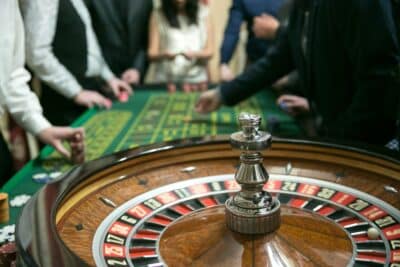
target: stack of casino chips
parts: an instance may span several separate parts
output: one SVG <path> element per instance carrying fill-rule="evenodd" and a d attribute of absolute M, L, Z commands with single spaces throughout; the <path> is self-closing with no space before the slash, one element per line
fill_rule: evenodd
<path fill-rule="evenodd" d="M 0 266 L 9 267 L 15 267 L 16 265 L 16 247 L 15 243 L 7 243 L 9 244 L 5 244 L 0 247 Z"/>
<path fill-rule="evenodd" d="M 8 198 L 8 194 L 6 193 L 0 193 L 0 223 L 7 223 L 9 220 L 9 209 Z"/>

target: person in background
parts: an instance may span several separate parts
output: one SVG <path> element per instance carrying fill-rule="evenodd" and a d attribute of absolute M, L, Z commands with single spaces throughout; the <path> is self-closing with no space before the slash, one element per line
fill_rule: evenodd
<path fill-rule="evenodd" d="M 395 151 L 400 152 L 400 99 L 398 100 L 397 117 L 397 129 L 396 136 L 385 146 L 388 148 Z M 391 0 L 392 6 L 392 11 L 394 22 L 396 26 L 396 33 L 398 41 L 400 41 L 400 1 L 396 0 Z M 400 80 L 400 72 L 399 70 L 398 76 L 399 82 Z"/>
<path fill-rule="evenodd" d="M 159 83 L 167 83 L 169 92 L 175 92 L 178 84 L 182 84 L 183 90 L 187 92 L 207 89 L 208 75 L 208 62 L 213 54 L 213 28 L 210 20 L 208 8 L 202 4 L 197 0 L 161 0 L 161 6 L 153 11 L 150 22 L 149 42 L 148 55 L 151 61 L 157 62 L 156 66 L 155 81 Z"/>
<path fill-rule="evenodd" d="M 147 0 L 86 0 L 85 2 L 91 15 L 93 26 L 105 59 L 113 72 L 125 82 L 132 85 L 136 85 L 142 82 L 145 76 L 148 65 L 147 53 L 148 41 L 148 32 L 150 16 L 153 8 L 153 1 Z"/>
<path fill-rule="evenodd" d="M 42 114 L 42 109 L 36 96 L 30 89 L 27 84 L 30 79 L 30 75 L 24 68 L 25 59 L 24 36 L 24 32 L 23 25 L 19 10 L 18 1 L 12 0 L 2 0 L 0 3 L 0 108 L 0 117 L 7 110 L 17 122 L 28 131 L 38 137 L 41 141 L 54 147 L 64 156 L 70 158 L 76 163 L 80 163 L 84 161 L 84 133 L 83 129 L 74 129 L 67 127 L 53 127 Z M 12 176 L 12 164 L 10 152 L 7 147 L 2 135 L 0 133 L 0 185 L 3 185 Z M 62 144 L 63 141 L 68 141 L 72 151 L 68 151 Z"/>
<path fill-rule="evenodd" d="M 111 95 L 118 97 L 121 93 L 129 94 L 133 91 L 128 84 L 115 77 L 104 60 L 91 24 L 91 18 L 83 0 L 21 0 L 21 8 L 26 30 L 26 41 L 27 63 L 30 68 L 43 82 L 41 100 L 45 115 L 52 123 L 62 125 L 69 125 L 83 112 L 85 108 L 94 106 L 111 107 L 111 101 L 100 94 L 101 88 L 107 88 L 112 91 Z"/>
<path fill-rule="evenodd" d="M 295 69 L 299 72 L 300 91 L 304 97 L 284 95 L 277 102 L 290 113 L 300 113 L 311 112 L 319 120 L 318 131 L 320 136 L 343 140 L 383 145 L 396 135 L 397 106 L 399 102 L 399 84 L 398 79 L 399 49 L 390 1 L 378 0 L 297 0 L 293 9 L 288 27 L 280 36 L 276 44 L 267 55 L 259 60 L 243 74 L 229 83 L 222 84 L 220 88 L 206 92 L 200 97 L 196 108 L 198 112 L 209 112 L 215 110 L 222 104 L 233 105 L 271 84 L 281 76 Z"/>
<path fill-rule="evenodd" d="M 262 0 L 258 1 L 248 0 L 233 0 L 233 2 L 230 10 L 229 19 L 226 28 L 223 41 L 221 48 L 220 75 L 222 81 L 229 81 L 234 79 L 233 73 L 229 67 L 229 64 L 238 42 L 241 28 L 243 22 L 247 22 L 248 38 L 246 48 L 247 60 L 249 64 L 256 61 L 264 55 L 272 43 L 279 28 L 280 24 L 277 18 L 279 10 L 280 10 L 285 0 Z"/>

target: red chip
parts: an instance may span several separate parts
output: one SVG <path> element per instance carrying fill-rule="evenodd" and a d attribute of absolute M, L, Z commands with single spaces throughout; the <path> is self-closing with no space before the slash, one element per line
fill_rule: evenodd
<path fill-rule="evenodd" d="M 12 243 L 8 243 L 1 246 L 0 249 L 1 252 L 7 254 L 11 254 L 16 253 L 16 245 L 13 241 Z"/>
<path fill-rule="evenodd" d="M 129 98 L 129 96 L 128 92 L 124 91 L 123 91 L 119 94 L 118 98 L 120 102 L 127 102 Z"/>
<path fill-rule="evenodd" d="M 0 248 L 0 266 L 10 266 L 12 262 L 16 260 L 16 247 L 15 243 L 7 243 L 9 244 L 2 245 Z"/>

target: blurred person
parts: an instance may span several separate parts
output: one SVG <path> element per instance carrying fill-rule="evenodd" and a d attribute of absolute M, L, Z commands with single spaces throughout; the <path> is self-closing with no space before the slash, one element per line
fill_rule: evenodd
<path fill-rule="evenodd" d="M 98 92 L 106 88 L 111 91 L 110 96 L 119 97 L 122 92 L 131 94 L 132 90 L 128 84 L 115 77 L 104 60 L 91 24 L 91 18 L 83 0 L 20 0 L 26 31 L 26 41 L 27 63 L 31 70 L 43 81 L 41 100 L 45 115 L 52 123 L 62 125 L 69 125 L 88 107 L 96 106 L 110 108 L 111 101 Z"/>
<path fill-rule="evenodd" d="M 147 0 L 86 0 L 85 2 L 91 15 L 93 26 L 105 59 L 113 72 L 125 82 L 132 85 L 136 85 L 143 82 L 148 66 L 147 52 L 149 23 L 150 17 L 153 7 L 153 1 Z"/>
<path fill-rule="evenodd" d="M 208 91 L 201 96 L 196 107 L 198 112 L 209 112 L 215 110 L 222 104 L 233 105 L 271 84 L 281 76 L 295 69 L 299 71 L 300 94 L 296 97 L 285 95 L 278 99 L 278 104 L 283 107 L 290 113 L 296 114 L 310 112 L 318 119 L 318 134 L 325 137 L 377 144 L 384 144 L 396 134 L 396 109 L 399 102 L 399 85 L 398 81 L 399 49 L 390 0 L 297 0 L 293 9 L 287 29 L 281 33 L 276 45 L 271 49 L 267 55 L 258 61 L 243 74 L 231 82 L 221 85 L 219 89 Z"/>
<path fill-rule="evenodd" d="M 221 53 L 220 68 L 221 81 L 229 81 L 234 79 L 234 75 L 229 66 L 230 61 L 236 48 L 239 38 L 241 27 L 244 21 L 247 23 L 247 27 L 248 37 L 246 47 L 247 60 L 249 64 L 256 61 L 264 55 L 273 42 L 279 28 L 280 24 L 279 20 L 277 19 L 278 13 L 286 0 L 262 0 L 258 1 L 248 0 L 233 0 L 233 2 L 230 10 L 228 22 L 225 31 L 223 41 L 220 52 Z"/>
<path fill-rule="evenodd" d="M 2 0 L 0 3 L 0 42 L 1 46 L 0 55 L 0 116 L 8 111 L 15 120 L 28 131 L 37 137 L 41 141 L 52 146 L 64 156 L 70 158 L 76 163 L 80 163 L 84 161 L 84 133 L 83 129 L 74 129 L 67 127 L 53 127 L 42 114 L 42 109 L 36 96 L 30 89 L 27 84 L 30 79 L 30 75 L 24 68 L 25 57 L 24 46 L 24 32 L 23 25 L 19 10 L 18 1 L 12 0 Z M 0 185 L 4 184 L 12 175 L 12 161 L 10 152 L 0 132 Z M 63 141 L 68 141 L 72 151 L 68 151 L 62 144 Z"/>
<path fill-rule="evenodd" d="M 187 92 L 207 89 L 208 75 L 208 62 L 213 54 L 213 28 L 210 20 L 208 8 L 202 4 L 197 0 L 162 0 L 160 7 L 154 10 L 150 21 L 149 44 L 148 53 L 150 60 L 156 62 L 155 82 L 168 84 L 168 90 L 172 92 L 176 91 L 176 84 L 182 84 L 183 90 Z"/>
<path fill-rule="evenodd" d="M 392 150 L 400 152 L 400 98 L 398 102 L 397 121 L 397 132 L 395 136 L 386 146 L 388 148 Z M 396 32 L 398 40 L 399 42 L 400 40 L 400 1 L 396 0 L 391 0 L 392 6 L 392 10 L 395 26 L 396 24 Z M 400 74 L 399 72 L 398 78 L 400 81 Z"/>

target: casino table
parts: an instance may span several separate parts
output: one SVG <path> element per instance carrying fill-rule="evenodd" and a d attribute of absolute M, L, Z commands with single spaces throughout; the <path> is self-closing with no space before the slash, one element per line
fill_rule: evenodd
<path fill-rule="evenodd" d="M 234 267 L 351 267 L 400 267 L 400 198 L 397 191 L 400 187 L 400 161 L 365 149 L 320 142 L 273 138 L 271 148 L 262 152 L 264 159 L 260 161 L 257 153 L 250 151 L 247 155 L 243 150 L 249 150 L 246 139 L 232 150 L 233 142 L 225 136 L 196 137 L 126 150 L 89 162 L 66 173 L 63 177 L 44 187 L 24 207 L 17 228 L 17 243 L 21 266 L 91 266 L 176 267 L 197 266 Z M 268 191 L 281 206 L 279 220 L 281 225 L 272 232 L 251 234 L 234 231 L 228 227 L 228 222 L 235 224 L 236 220 L 228 220 L 224 203 L 240 190 L 237 175 L 256 176 L 264 171 L 253 166 L 262 162 L 269 174 L 269 180 L 258 190 L 263 190 L 262 197 Z M 268 224 L 252 224 L 255 230 L 268 226 Z M 249 201 L 258 205 L 258 198 L 249 197 Z M 249 218 L 244 217 L 239 220 L 243 223 Z M 248 182 L 247 189 L 255 189 Z M 274 226 L 278 221 L 270 221 Z"/>
<path fill-rule="evenodd" d="M 136 98 L 129 103 L 116 105 L 111 111 L 89 111 L 76 124 L 88 128 L 89 162 L 71 169 L 50 150 L 30 166 L 30 181 L 50 182 L 42 187 L 23 208 L 16 227 L 16 244 L 18 249 L 20 266 L 105 266 L 162 267 L 210 266 L 227 267 L 322 267 L 400 267 L 400 161 L 391 155 L 368 147 L 357 147 L 320 141 L 273 137 L 259 129 L 271 128 L 265 122 L 281 122 L 271 130 L 282 136 L 299 136 L 301 132 L 294 122 L 275 107 L 273 95 L 265 92 L 232 109 L 226 108 L 206 116 L 194 115 L 192 107 L 198 95 L 168 94 L 161 92 L 137 92 Z M 246 206 L 239 206 L 239 210 L 247 210 L 249 204 L 258 206 L 268 217 L 260 217 L 258 211 L 251 216 L 232 215 L 226 206 L 239 196 L 246 200 Z M 237 125 L 237 116 L 243 111 L 260 114 L 264 124 L 245 124 Z M 268 203 L 279 203 L 280 211 L 269 209 Z M 247 178 L 265 176 L 267 181 L 253 180 Z M 242 115 L 260 121 L 258 117 Z M 237 229 L 246 229 L 251 232 L 241 232 Z M 267 232 L 259 231 L 267 228 L 272 230 Z M 45 177 L 43 171 L 51 174 Z"/>
<path fill-rule="evenodd" d="M 203 116 L 196 114 L 193 109 L 195 103 L 198 97 L 197 93 L 189 94 L 181 93 L 167 94 L 165 89 L 160 86 L 148 86 L 137 89 L 133 98 L 126 103 L 114 103 L 113 108 L 109 111 L 94 109 L 90 109 L 75 122 L 73 126 L 82 126 L 86 129 L 87 162 L 112 153 L 129 149 L 148 144 L 200 136 L 214 136 L 222 134 L 229 134 L 237 129 L 236 115 L 243 111 L 261 114 L 263 119 L 263 128 L 267 128 L 267 121 L 273 122 L 274 135 L 293 137 L 301 134 L 299 128 L 292 118 L 284 114 L 275 104 L 276 97 L 273 92 L 267 90 L 233 108 L 223 107 L 219 111 Z M 10 206 L 10 220 L 0 227 L 14 225 L 22 207 L 20 203 L 21 198 L 26 200 L 39 190 L 44 185 L 52 181 L 73 167 L 69 162 L 63 159 L 51 147 L 45 147 L 38 158 L 30 162 L 7 183 L 1 190 L 9 194 L 9 200 L 17 204 Z"/>

